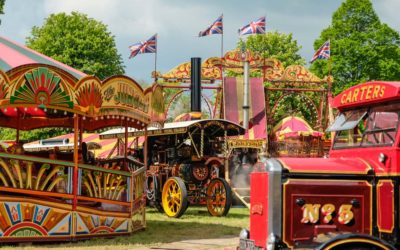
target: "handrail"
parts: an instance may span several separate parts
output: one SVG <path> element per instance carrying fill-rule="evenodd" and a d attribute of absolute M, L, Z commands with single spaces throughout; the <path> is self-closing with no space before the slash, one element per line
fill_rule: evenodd
<path fill-rule="evenodd" d="M 70 167 L 74 167 L 74 163 L 73 162 L 57 160 L 53 160 L 39 157 L 23 155 L 19 155 L 4 153 L 0 152 L 0 158 L 4 158 L 21 160 L 37 162 L 42 163 L 46 163 L 56 165 L 60 165 Z M 78 164 L 79 168 L 97 171 L 103 172 L 120 175 L 130 177 L 132 173 L 124 171 L 108 169 L 96 166 L 94 166 L 86 164 Z"/>
<path fill-rule="evenodd" d="M 5 158 L 21 160 L 33 161 L 35 162 L 52 164 L 61 165 L 65 166 L 72 167 L 74 166 L 73 162 L 63 161 L 57 160 L 53 160 L 39 157 L 24 155 L 17 155 L 13 154 L 5 153 L 0 152 L 0 158 Z"/>
<path fill-rule="evenodd" d="M 96 166 L 84 164 L 78 164 L 78 167 L 84 169 L 92 170 L 97 171 L 109 173 L 119 175 L 130 177 L 131 175 L 131 173 L 130 172 L 118 170 L 108 169 Z"/>

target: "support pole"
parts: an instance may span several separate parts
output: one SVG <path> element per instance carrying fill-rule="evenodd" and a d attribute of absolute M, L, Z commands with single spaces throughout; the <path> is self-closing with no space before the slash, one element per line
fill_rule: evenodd
<path fill-rule="evenodd" d="M 73 179 L 72 183 L 73 187 L 73 209 L 75 212 L 77 205 L 78 183 L 78 166 L 79 162 L 78 161 L 79 151 L 78 147 L 79 133 L 79 116 L 75 113 L 74 120 L 74 152 L 73 156 L 74 162 L 73 175 Z"/>
<path fill-rule="evenodd" d="M 124 162 L 125 170 L 129 169 L 128 168 L 128 163 L 127 159 L 128 153 L 128 122 L 126 118 L 125 120 L 125 133 L 124 137 L 125 135 L 124 151 Z"/>
<path fill-rule="evenodd" d="M 155 83 L 159 82 L 158 81 L 157 68 L 157 59 L 158 43 L 157 45 L 158 41 L 158 34 L 156 34 L 156 45 L 155 58 L 155 62 L 154 66 L 155 70 L 154 69 L 155 75 Z"/>
<path fill-rule="evenodd" d="M 17 122 L 16 137 L 16 143 L 19 144 L 20 138 L 20 120 L 21 118 L 19 110 L 17 108 Z"/>
<path fill-rule="evenodd" d="M 143 146 L 143 153 L 144 164 L 146 171 L 148 168 L 148 136 L 147 127 L 145 127 L 144 139 Z"/>
<path fill-rule="evenodd" d="M 247 130 L 249 127 L 249 84 L 249 62 L 246 57 L 246 59 L 244 62 L 244 83 L 243 109 L 243 127 Z"/>

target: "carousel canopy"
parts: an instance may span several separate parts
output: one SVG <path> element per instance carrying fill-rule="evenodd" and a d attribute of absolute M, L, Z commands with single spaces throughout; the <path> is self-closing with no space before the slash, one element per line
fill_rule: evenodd
<path fill-rule="evenodd" d="M 266 124 L 265 101 L 263 79 L 261 78 L 250 78 L 250 83 L 249 98 L 250 102 L 249 117 L 249 128 L 243 136 L 243 139 L 266 139 Z M 224 83 L 224 109 L 225 119 L 226 119 L 239 124 L 243 124 L 243 97 L 244 89 L 243 78 L 226 77 Z"/>
<path fill-rule="evenodd" d="M 76 78 L 79 79 L 87 75 L 86 74 L 67 65 L 57 61 L 51 58 L 15 42 L 0 36 L 0 69 L 5 72 L 22 65 L 25 65 L 37 63 L 51 65 L 64 70 L 72 75 Z"/>
<path fill-rule="evenodd" d="M 282 140 L 286 138 L 297 138 L 303 136 L 323 137 L 323 133 L 318 131 L 313 130 L 309 124 L 303 119 L 302 118 L 293 116 L 288 116 L 290 117 L 287 117 L 282 120 L 274 127 L 272 132 L 275 133 L 276 137 L 278 140 Z"/>
<path fill-rule="evenodd" d="M 236 136 L 244 133 L 244 128 L 237 124 L 226 120 L 218 119 L 203 119 L 201 120 L 194 120 L 177 122 L 167 123 L 164 124 L 163 128 L 152 127 L 148 128 L 147 133 L 148 136 L 155 136 L 187 133 L 189 131 L 194 128 L 198 128 L 203 129 L 207 132 L 212 133 L 216 136 L 224 136 L 224 132 L 226 131 L 228 136 Z M 124 138 L 125 134 L 125 130 L 121 128 L 117 129 L 114 129 L 101 133 L 100 136 L 101 139 L 119 138 Z M 134 137 L 145 136 L 145 130 L 137 130 L 130 128 L 128 131 L 128 137 Z"/>

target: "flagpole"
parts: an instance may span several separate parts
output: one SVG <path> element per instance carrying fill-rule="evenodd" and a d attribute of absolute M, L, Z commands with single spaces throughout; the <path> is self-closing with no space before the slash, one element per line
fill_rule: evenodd
<path fill-rule="evenodd" d="M 155 66 L 155 72 L 154 70 L 155 74 L 155 83 L 159 82 L 158 81 L 157 68 L 157 59 L 158 43 L 158 34 L 156 34 L 156 44 L 155 59 L 155 63 L 154 68 Z"/>
<path fill-rule="evenodd" d="M 223 40 L 224 42 L 224 31 L 222 27 L 221 42 L 221 72 L 222 82 L 221 80 L 222 86 L 222 94 L 223 96 L 224 88 L 224 75 L 225 77 L 224 70 L 225 66 L 224 53 Z M 221 113 L 219 118 L 225 118 L 225 114 L 224 113 L 224 117 L 221 117 Z M 221 105 L 223 105 L 222 102 L 222 97 L 221 100 Z M 222 26 L 223 24 L 223 19 L 222 20 Z M 218 105 L 218 103 L 215 104 Z M 222 16 L 223 17 L 223 13 Z"/>

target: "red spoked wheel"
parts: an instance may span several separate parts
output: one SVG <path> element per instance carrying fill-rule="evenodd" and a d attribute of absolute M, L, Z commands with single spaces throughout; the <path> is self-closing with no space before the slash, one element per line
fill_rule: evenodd
<path fill-rule="evenodd" d="M 224 216 L 228 213 L 231 206 L 232 200 L 232 194 L 231 189 L 226 180 L 219 178 L 214 178 L 209 184 L 207 188 L 207 208 L 210 215 L 215 216 Z"/>

